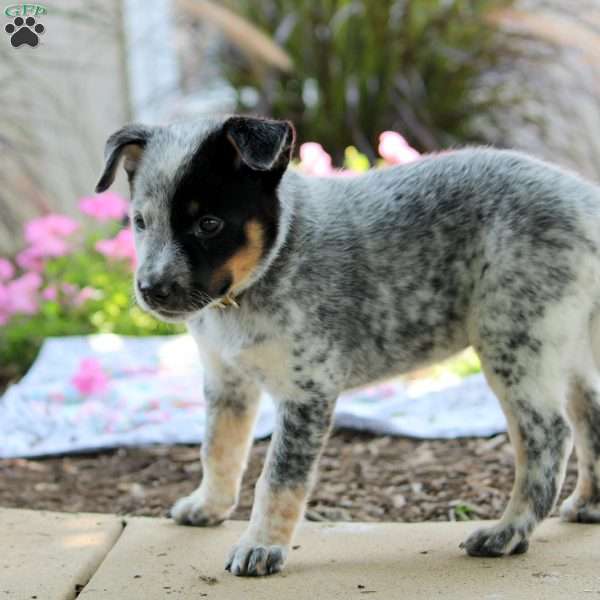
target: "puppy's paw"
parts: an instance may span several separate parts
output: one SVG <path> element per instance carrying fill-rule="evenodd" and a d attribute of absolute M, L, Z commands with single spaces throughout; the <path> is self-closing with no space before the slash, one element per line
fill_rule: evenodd
<path fill-rule="evenodd" d="M 170 511 L 170 515 L 178 524 L 203 527 L 206 526 L 216 526 L 223 522 L 232 512 L 234 506 L 219 506 L 213 505 L 202 498 L 202 494 L 194 493 L 190 495 L 179 499 L 173 506 Z"/>
<path fill-rule="evenodd" d="M 563 521 L 600 524 L 600 502 L 597 501 L 587 500 L 573 494 L 562 503 L 560 510 L 560 516 Z"/>
<path fill-rule="evenodd" d="M 261 576 L 273 574 L 279 572 L 283 567 L 287 554 L 287 548 L 282 545 L 263 545 L 242 540 L 238 545 L 233 548 L 226 564 L 225 569 L 237 576 Z"/>
<path fill-rule="evenodd" d="M 494 527 L 477 530 L 467 538 L 467 540 L 460 545 L 470 556 L 487 557 L 499 557 L 508 554 L 520 554 L 525 553 L 528 549 L 529 543 L 525 536 L 518 529 L 511 525 L 498 525 Z"/>

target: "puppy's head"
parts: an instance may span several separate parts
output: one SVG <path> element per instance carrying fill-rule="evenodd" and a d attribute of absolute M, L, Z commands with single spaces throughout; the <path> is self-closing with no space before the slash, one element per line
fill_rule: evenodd
<path fill-rule="evenodd" d="M 163 127 L 125 126 L 108 138 L 105 151 L 106 165 L 95 191 L 102 192 L 112 184 L 121 158 L 131 186 L 131 221 L 135 236 L 138 264 L 135 276 L 135 293 L 140 306 L 166 321 L 186 320 L 217 299 L 240 292 L 252 283 L 277 236 L 279 215 L 278 184 L 289 163 L 294 141 L 294 130 L 289 122 L 235 116 L 219 120 L 205 120 L 191 124 L 179 124 Z"/>

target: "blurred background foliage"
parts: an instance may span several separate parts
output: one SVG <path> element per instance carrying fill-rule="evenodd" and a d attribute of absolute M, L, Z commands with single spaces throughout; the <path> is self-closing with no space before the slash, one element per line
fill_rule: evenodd
<path fill-rule="evenodd" d="M 0 391 L 4 382 L 16 379 L 24 374 L 32 363 L 45 338 L 49 337 L 98 333 L 113 333 L 125 335 L 160 335 L 180 332 L 183 328 L 178 328 L 159 322 L 141 310 L 132 300 L 131 269 L 123 264 L 110 263 L 88 246 L 75 253 L 48 261 L 45 268 L 44 279 L 46 283 L 55 282 L 66 290 L 71 287 L 79 290 L 87 286 L 94 286 L 95 295 L 77 307 L 68 301 L 69 293 L 60 291 L 57 298 L 41 302 L 38 310 L 33 314 L 15 315 L 8 324 L 2 326 L 0 336 Z"/>
<path fill-rule="evenodd" d="M 500 30 L 493 15 L 512 6 L 513 0 L 331 0 L 316 2 L 309 0 L 227 0 L 226 5 L 272 37 L 290 56 L 293 66 L 287 71 L 270 68 L 250 59 L 233 44 L 225 46 L 224 64 L 226 76 L 237 91 L 238 109 L 294 120 L 301 140 L 318 140 L 340 163 L 345 147 L 353 145 L 373 160 L 379 132 L 388 129 L 400 131 L 412 145 L 421 151 L 429 151 L 459 143 L 484 141 L 474 124 L 489 108 L 519 101 L 515 89 L 508 92 L 502 77 L 482 79 L 491 72 L 501 73 L 504 65 L 514 62 L 520 55 L 519 35 Z"/>
<path fill-rule="evenodd" d="M 119 221 L 102 222 L 88 218 L 71 234 L 56 234 L 42 218 L 29 222 L 29 227 L 37 222 L 35 239 L 29 234 L 29 250 L 38 248 L 35 264 L 24 264 L 27 248 L 13 261 L 0 258 L 0 393 L 5 384 L 22 376 L 32 363 L 46 337 L 111 333 L 136 336 L 169 334 L 183 332 L 183 327 L 159 322 L 135 304 L 132 282 L 134 248 L 132 237 Z M 75 226 L 76 222 L 63 215 L 54 214 L 46 218 L 67 220 Z M 64 249 L 56 251 L 56 243 L 64 245 Z M 108 244 L 112 250 L 102 249 L 102 244 Z M 115 240 L 120 240 L 118 247 L 114 248 Z"/>

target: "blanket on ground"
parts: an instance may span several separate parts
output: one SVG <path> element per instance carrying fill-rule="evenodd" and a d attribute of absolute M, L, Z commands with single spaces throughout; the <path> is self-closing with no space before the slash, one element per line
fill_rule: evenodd
<path fill-rule="evenodd" d="M 0 457 L 27 457 L 78 452 L 125 446 L 156 444 L 199 443 L 203 437 L 206 409 L 203 393 L 203 371 L 192 339 L 187 335 L 141 338 L 103 334 L 47 339 L 31 369 L 19 383 L 11 386 L 0 400 Z M 497 401 L 481 374 L 464 379 L 452 378 L 407 382 L 397 379 L 346 392 L 338 400 L 335 413 L 335 426 L 355 428 L 382 434 L 410 436 L 420 438 L 449 438 L 471 436 L 487 436 L 507 430 L 505 420 Z M 268 436 L 273 430 L 275 411 L 272 400 L 264 394 L 255 434 L 257 438 Z M 101 385 L 86 385 L 80 381 L 82 363 L 96 365 L 93 377 L 99 378 Z"/>

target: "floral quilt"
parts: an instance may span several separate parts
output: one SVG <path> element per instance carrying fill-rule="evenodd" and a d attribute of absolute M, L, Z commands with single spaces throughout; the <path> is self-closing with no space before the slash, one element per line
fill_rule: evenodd
<path fill-rule="evenodd" d="M 200 443 L 203 437 L 206 409 L 202 391 L 203 371 L 193 341 L 186 335 L 143 338 L 99 334 L 47 339 L 30 371 L 18 384 L 12 386 L 0 400 L 0 457 L 26 457 L 87 451 L 122 446 L 155 444 Z M 505 421 L 497 401 L 480 374 L 465 379 L 453 378 L 407 382 L 397 379 L 344 393 L 338 400 L 335 415 L 335 425 L 393 435 L 404 435 L 422 438 L 449 438 L 465 436 L 488 436 L 505 430 Z M 257 438 L 268 436 L 273 431 L 275 404 L 264 394 L 255 434 Z"/>

